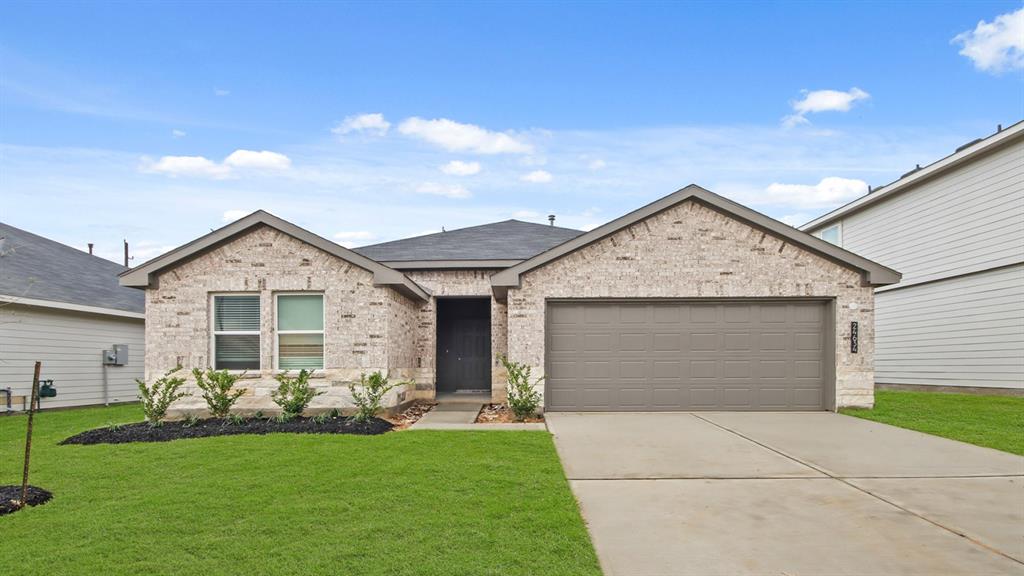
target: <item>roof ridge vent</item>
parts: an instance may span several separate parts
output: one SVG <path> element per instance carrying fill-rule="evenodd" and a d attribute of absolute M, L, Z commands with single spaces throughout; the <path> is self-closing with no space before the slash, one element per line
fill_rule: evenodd
<path fill-rule="evenodd" d="M 900 176 L 900 179 L 904 178 L 913 174 L 920 170 L 921 170 L 921 168 L 920 164 L 916 164 L 915 168 L 905 173 Z"/>
<path fill-rule="evenodd" d="M 960 146 L 955 149 L 955 154 L 978 143 L 984 139 L 982 138 L 977 138 Z"/>

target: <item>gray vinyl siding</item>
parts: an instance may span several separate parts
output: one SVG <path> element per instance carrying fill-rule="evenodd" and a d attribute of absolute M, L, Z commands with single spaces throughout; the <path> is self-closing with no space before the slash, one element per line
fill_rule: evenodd
<path fill-rule="evenodd" d="M 144 320 L 12 304 L 0 307 L 0 388 L 12 387 L 15 396 L 28 395 L 30 390 L 34 361 L 42 361 L 42 379 L 53 379 L 58 392 L 57 398 L 42 400 L 42 408 L 101 404 L 105 402 L 103 391 L 104 368 L 101 362 L 101 352 L 115 344 L 129 344 L 129 363 L 122 367 L 107 367 L 109 402 L 135 401 L 137 397 L 134 379 L 143 377 L 144 357 Z"/>
<path fill-rule="evenodd" d="M 876 294 L 876 383 L 905 384 L 1015 388 L 1024 388 L 1024 264 Z"/>
<path fill-rule="evenodd" d="M 843 248 L 902 272 L 902 282 L 876 290 L 876 383 L 892 384 L 1024 388 L 1024 139 L 1018 141 L 841 219 Z"/>
<path fill-rule="evenodd" d="M 947 174 L 926 182 L 913 189 L 848 216 L 842 220 L 842 247 L 899 271 L 903 274 L 902 285 L 974 272 L 1024 261 L 1024 141 L 1019 141 Z"/>

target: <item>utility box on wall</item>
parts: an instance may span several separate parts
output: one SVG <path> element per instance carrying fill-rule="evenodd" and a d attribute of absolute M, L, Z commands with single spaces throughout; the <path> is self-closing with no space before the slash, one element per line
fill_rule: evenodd
<path fill-rule="evenodd" d="M 127 344 L 114 344 L 111 349 L 103 351 L 103 365 L 122 366 L 128 364 L 128 355 L 129 349 Z"/>

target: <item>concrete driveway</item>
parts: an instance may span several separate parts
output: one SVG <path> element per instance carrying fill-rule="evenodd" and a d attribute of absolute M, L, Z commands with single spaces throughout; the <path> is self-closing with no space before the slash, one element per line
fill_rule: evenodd
<path fill-rule="evenodd" d="M 580 505 L 606 576 L 700 574 L 848 575 L 1024 574 L 1024 458 L 1014 455 L 855 418 L 829 413 L 630 413 L 607 414 L 549 413 L 546 417 L 565 470 Z"/>

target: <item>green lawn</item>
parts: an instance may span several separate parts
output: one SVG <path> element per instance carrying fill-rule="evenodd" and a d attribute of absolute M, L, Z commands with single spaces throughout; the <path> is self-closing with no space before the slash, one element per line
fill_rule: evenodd
<path fill-rule="evenodd" d="M 403 431 L 372 437 L 299 435 L 235 436 L 150 444 L 59 446 L 55 443 L 73 433 L 114 422 L 139 421 L 138 406 L 43 412 L 37 416 L 32 482 L 56 493 L 51 503 L 0 517 L 0 565 L 14 568 L 19 575 L 115 574 L 216 574 L 489 575 L 600 575 L 595 554 L 547 432 L 471 432 Z M 0 416 L 0 484 L 18 484 L 26 418 Z"/>
<path fill-rule="evenodd" d="M 880 390 L 875 392 L 875 407 L 871 409 L 840 409 L 844 414 L 872 420 L 1017 454 L 1024 455 L 1024 398 L 929 392 L 886 391 Z"/>

